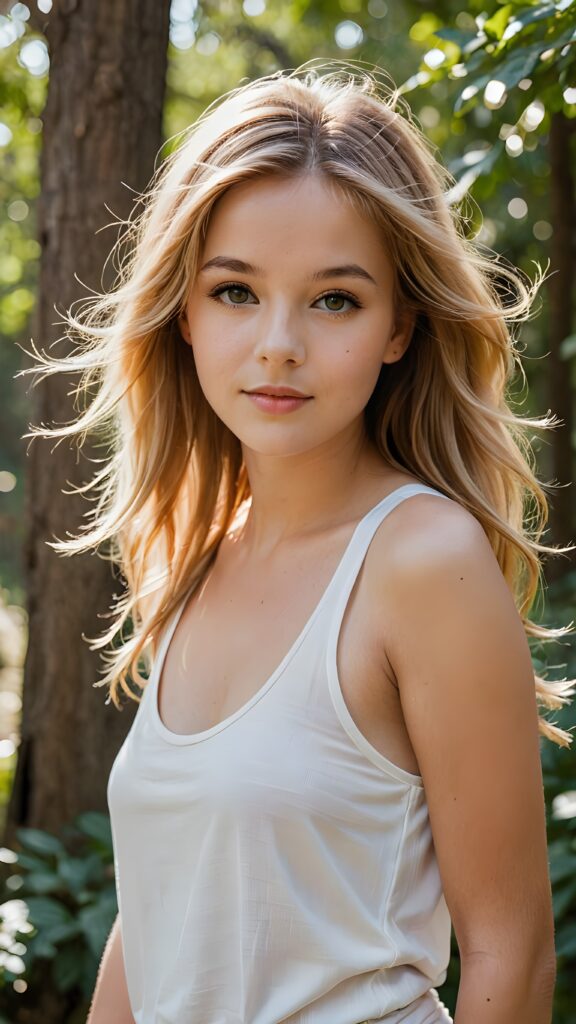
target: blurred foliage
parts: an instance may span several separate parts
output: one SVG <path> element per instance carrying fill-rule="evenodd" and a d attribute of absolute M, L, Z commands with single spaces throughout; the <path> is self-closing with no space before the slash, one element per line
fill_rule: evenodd
<path fill-rule="evenodd" d="M 452 113 L 455 118 L 461 118 L 472 110 L 477 110 L 490 126 L 490 137 L 482 147 L 465 155 L 452 169 L 459 175 L 459 194 L 464 194 L 480 174 L 491 174 L 493 184 L 495 172 L 507 174 L 510 168 L 508 157 L 517 158 L 524 152 L 536 152 L 546 142 L 551 112 L 563 111 L 568 118 L 576 117 L 576 51 L 573 45 L 576 38 L 576 4 L 571 0 L 557 0 L 557 2 L 511 3 L 493 5 L 489 15 L 483 6 L 473 18 L 474 3 L 457 17 L 457 27 L 444 25 L 435 14 L 425 14 L 411 28 L 412 37 L 431 46 L 425 54 L 418 70 L 400 87 L 403 94 L 419 89 L 427 89 L 446 78 L 458 83 Z M 533 163 L 526 161 L 518 166 L 533 171 Z M 484 112 L 502 111 L 496 117 L 486 116 Z"/>
<path fill-rule="evenodd" d="M 28 405 L 22 390 L 14 385 L 13 376 L 19 367 L 15 340 L 22 340 L 30 322 L 37 282 L 40 248 L 36 235 L 35 207 L 39 189 L 39 162 L 42 124 L 41 115 L 45 100 L 47 83 L 45 78 L 36 78 L 17 62 L 14 47 L 0 47 L 0 145 L 2 164 L 0 179 L 0 350 L 0 582 L 9 586 L 15 600 L 21 600 L 23 595 L 19 551 L 23 539 L 22 506 L 23 499 L 22 476 L 23 451 L 20 436 L 26 428 Z"/>
<path fill-rule="evenodd" d="M 9 800 L 13 777 L 16 766 L 16 752 L 14 751 L 10 756 L 0 758 L 0 830 L 4 830 L 5 814 L 5 810 Z"/>
<path fill-rule="evenodd" d="M 546 808 L 548 849 L 556 932 L 555 938 L 558 970 L 554 1007 L 554 1024 L 573 1024 L 575 1007 L 574 982 L 576 975 L 576 736 L 570 749 L 562 748 L 547 741 L 540 742 Z M 574 594 L 576 590 L 576 573 L 572 572 L 549 587 L 544 615 L 538 621 L 549 627 L 570 622 L 574 620 Z M 553 641 L 555 652 L 558 644 L 564 651 L 561 662 L 552 664 L 541 643 L 531 639 L 530 644 L 535 670 L 545 678 L 576 678 L 576 639 L 572 636 L 561 641 Z M 572 703 L 550 716 L 550 720 L 573 733 L 576 727 L 576 702 L 573 697 Z"/>
<path fill-rule="evenodd" d="M 107 816 L 97 812 L 85 812 L 63 831 L 61 838 L 38 829 L 24 828 L 17 830 L 19 850 L 0 849 L 0 992 L 2 1009 L 12 1022 L 19 1019 L 17 1012 L 32 1004 L 45 981 L 47 970 L 57 992 L 67 995 L 75 1019 L 84 1020 L 89 1006 L 103 949 L 117 912 L 113 851 L 110 824 Z"/>
<path fill-rule="evenodd" d="M 461 140 L 455 152 L 449 139 L 441 147 L 449 167 L 458 180 L 451 200 L 470 195 L 480 203 L 483 215 L 477 240 L 488 248 L 493 247 L 530 274 L 535 262 L 547 266 L 553 229 L 550 205 L 551 189 L 548 138 L 551 114 L 562 112 L 568 120 L 576 118 L 576 4 L 571 0 L 547 2 L 483 3 L 473 0 L 455 16 L 427 11 L 411 26 L 410 35 L 425 49 L 418 69 L 401 85 L 401 92 L 414 104 L 417 95 L 434 94 L 440 83 L 448 89 L 442 123 L 449 127 L 454 139 Z M 527 397 L 528 415 L 546 408 L 550 402 L 546 366 L 537 364 L 548 352 L 548 309 L 545 289 L 537 318 L 524 325 L 521 333 L 523 361 L 529 386 Z M 566 361 L 571 387 L 576 390 L 576 337 L 572 330 L 562 341 L 559 354 Z M 550 475 L 549 451 L 538 439 L 534 447 L 539 457 L 539 475 Z M 576 132 L 571 136 L 572 166 L 576 166 Z M 576 437 L 571 437 L 572 450 L 576 449 Z"/>

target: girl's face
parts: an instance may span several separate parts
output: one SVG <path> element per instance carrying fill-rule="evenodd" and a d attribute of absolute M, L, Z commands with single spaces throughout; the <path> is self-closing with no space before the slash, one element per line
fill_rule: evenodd
<path fill-rule="evenodd" d="M 311 174 L 297 178 L 270 177 L 239 184 L 223 195 L 212 212 L 198 272 L 187 301 L 186 314 L 179 322 L 184 339 L 191 345 L 199 381 L 208 403 L 247 450 L 264 455 L 290 456 L 328 446 L 331 450 L 363 434 L 363 411 L 374 388 L 383 362 L 389 364 L 401 358 L 409 342 L 414 319 L 401 320 L 393 306 L 393 273 L 379 229 L 356 212 L 345 198 L 320 176 Z M 248 391 L 285 387 L 295 389 L 308 397 L 300 403 L 272 402 L 248 396 Z"/>

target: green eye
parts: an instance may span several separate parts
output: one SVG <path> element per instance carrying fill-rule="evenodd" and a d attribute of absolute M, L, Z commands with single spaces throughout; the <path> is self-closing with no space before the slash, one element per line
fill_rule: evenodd
<path fill-rule="evenodd" d="M 226 289 L 227 293 L 233 304 L 242 304 L 246 302 L 249 294 L 247 289 L 236 286 Z"/>
<path fill-rule="evenodd" d="M 210 297 L 225 305 L 234 306 L 238 306 L 246 304 L 250 304 L 251 290 L 245 286 L 231 283 L 233 284 L 224 284 L 219 286 L 209 293 Z"/>
<path fill-rule="evenodd" d="M 326 303 L 325 309 L 331 312 L 338 313 L 348 313 L 354 308 L 359 308 L 360 304 L 353 297 L 338 291 L 337 292 L 327 293 L 319 298 L 317 301 Z"/>

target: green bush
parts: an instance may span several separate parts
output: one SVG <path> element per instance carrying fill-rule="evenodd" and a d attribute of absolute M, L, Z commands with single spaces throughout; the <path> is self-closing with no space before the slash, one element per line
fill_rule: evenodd
<path fill-rule="evenodd" d="M 47 974 L 58 994 L 69 996 L 70 1006 L 81 1006 L 86 1010 L 92 995 L 102 951 L 117 912 L 112 840 L 108 815 L 86 811 L 64 829 L 60 838 L 38 829 L 20 828 L 16 834 L 22 850 L 14 851 L 4 848 L 0 853 L 4 868 L 0 896 L 0 989 L 3 1008 L 14 1010 L 33 997 L 37 983 L 45 985 Z"/>

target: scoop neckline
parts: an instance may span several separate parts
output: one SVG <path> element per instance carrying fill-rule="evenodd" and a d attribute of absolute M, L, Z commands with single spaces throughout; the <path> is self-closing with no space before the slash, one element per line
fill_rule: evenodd
<path fill-rule="evenodd" d="M 262 685 L 240 708 L 209 728 L 194 733 L 186 734 L 175 733 L 165 725 L 161 718 L 158 703 L 160 677 L 170 642 L 189 598 L 193 594 L 196 583 L 189 589 L 176 609 L 163 637 L 146 690 L 150 689 L 150 716 L 157 733 L 165 740 L 175 745 L 190 745 L 207 740 L 230 726 L 250 710 L 273 686 L 295 655 L 325 604 L 360 531 L 369 517 L 400 493 L 408 490 L 428 488 L 429 484 L 409 483 L 396 488 L 367 511 L 357 523 L 347 543 L 331 577 L 312 612 L 298 635 L 278 665 Z"/>

